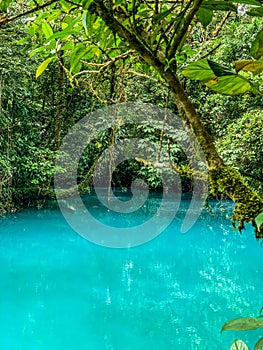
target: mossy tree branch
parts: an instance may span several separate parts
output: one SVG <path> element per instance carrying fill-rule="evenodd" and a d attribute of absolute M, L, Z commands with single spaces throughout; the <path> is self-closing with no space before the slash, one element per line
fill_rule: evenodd
<path fill-rule="evenodd" d="M 180 115 L 185 124 L 192 129 L 203 150 L 205 156 L 207 167 L 210 173 L 210 178 L 213 191 L 216 192 L 221 191 L 231 198 L 236 204 L 233 219 L 233 224 L 239 223 L 238 229 L 242 231 L 245 222 L 251 222 L 255 229 L 256 238 L 263 238 L 263 227 L 259 228 L 256 226 L 255 219 L 263 210 L 263 199 L 246 184 L 240 174 L 233 169 L 225 165 L 222 159 L 218 153 L 210 136 L 205 129 L 193 105 L 181 84 L 176 72 L 176 67 L 171 66 L 167 68 L 163 59 L 159 59 L 160 55 L 155 54 L 153 49 L 145 45 L 143 41 L 136 35 L 119 21 L 107 7 L 103 0 L 97 0 L 93 4 L 95 5 L 97 14 L 101 17 L 109 28 L 116 34 L 128 43 L 131 49 L 135 50 L 140 57 L 157 71 L 171 89 Z M 200 7 L 202 2 L 201 0 L 197 0 L 191 10 L 185 18 L 181 29 L 177 35 L 173 44 L 173 51 L 176 52 L 176 49 L 180 44 L 189 27 L 194 16 Z M 165 58 L 169 59 L 169 55 Z"/>

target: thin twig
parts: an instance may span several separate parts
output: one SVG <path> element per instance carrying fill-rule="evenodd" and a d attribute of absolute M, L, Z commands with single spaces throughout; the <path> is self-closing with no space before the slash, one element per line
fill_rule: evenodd
<path fill-rule="evenodd" d="M 39 5 L 31 9 L 13 16 L 9 17 L 4 17 L 0 18 L 0 26 L 4 25 L 4 24 L 8 23 L 17 19 L 28 15 L 45 8 L 58 1 L 59 0 L 51 0 L 41 5 Z"/>

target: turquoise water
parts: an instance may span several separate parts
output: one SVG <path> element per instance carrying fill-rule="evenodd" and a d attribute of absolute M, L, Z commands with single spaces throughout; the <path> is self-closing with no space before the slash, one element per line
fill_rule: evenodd
<path fill-rule="evenodd" d="M 220 333 L 221 326 L 229 319 L 242 316 L 257 316 L 263 304 L 262 291 L 263 266 L 262 262 L 263 250 L 253 236 L 252 230 L 248 227 L 242 235 L 232 230 L 228 217 L 233 204 L 213 202 L 211 212 L 204 211 L 198 221 L 187 234 L 181 234 L 178 228 L 185 214 L 189 201 L 183 199 L 177 216 L 171 225 L 157 238 L 141 246 L 127 249 L 112 249 L 96 245 L 82 238 L 69 227 L 58 209 L 27 210 L 4 218 L 0 222 L 0 350 L 40 350 L 44 349 L 87 350 L 189 350 L 193 349 L 204 350 L 229 349 L 232 341 L 237 338 L 242 338 L 252 346 L 261 335 L 261 331 Z M 123 226 L 123 217 L 106 211 L 98 205 L 93 197 L 89 197 L 86 204 L 93 207 L 94 215 Z M 138 213 L 138 221 L 150 213 L 143 211 Z M 129 216 L 136 222 L 136 217 Z"/>

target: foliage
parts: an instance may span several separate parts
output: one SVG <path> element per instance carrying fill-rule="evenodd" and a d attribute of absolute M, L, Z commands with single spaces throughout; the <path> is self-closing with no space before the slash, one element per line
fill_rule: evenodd
<path fill-rule="evenodd" d="M 263 317 L 262 315 L 259 316 L 255 318 L 253 317 L 244 317 L 231 320 L 224 324 L 220 332 L 229 330 L 240 331 L 245 331 L 259 329 L 263 329 L 263 320 L 259 319 Z M 230 349 L 231 350 L 249 350 L 248 346 L 241 340 L 235 340 L 232 345 Z M 260 338 L 257 342 L 254 347 L 254 350 L 262 350 L 263 346 L 263 338 Z"/>
<path fill-rule="evenodd" d="M 220 153 L 226 164 L 230 165 L 238 170 L 246 179 L 249 185 L 262 192 L 263 190 L 263 132 L 262 128 L 263 120 L 263 114 L 262 110 L 251 110 L 245 113 L 239 118 L 238 118 L 233 122 L 228 125 L 225 136 L 218 139 L 216 143 Z"/>
<path fill-rule="evenodd" d="M 55 116 L 52 120 L 53 130 L 53 150 L 58 149 L 61 138 L 72 120 L 66 120 L 66 92 L 65 77 L 69 80 L 72 87 L 78 85 L 81 77 L 86 77 L 89 82 L 89 89 L 102 103 L 127 101 L 125 90 L 127 79 L 134 75 L 146 77 L 164 85 L 172 91 L 177 109 L 184 122 L 193 129 L 206 157 L 207 166 L 212 175 L 213 186 L 224 192 L 237 203 L 233 219 L 240 222 L 239 229 L 243 228 L 245 222 L 252 222 L 255 226 L 255 219 L 262 210 L 263 201 L 243 180 L 234 170 L 226 166 L 218 153 L 212 140 L 203 125 L 190 98 L 186 93 L 180 73 L 182 66 L 185 76 L 198 77 L 210 88 L 222 94 L 236 95 L 246 92 L 261 93 L 259 77 L 262 70 L 262 29 L 261 27 L 253 40 L 249 58 L 242 58 L 235 62 L 234 69 L 226 66 L 209 57 L 218 47 L 217 38 L 229 17 L 234 13 L 238 14 L 240 6 L 247 5 L 247 15 L 261 16 L 263 6 L 260 1 L 254 0 L 226 1 L 209 0 L 181 1 L 172 2 L 167 0 L 150 2 L 116 0 L 111 2 L 100 0 L 51 1 L 23 2 L 19 14 L 16 2 L 11 1 L 8 8 L 1 8 L 7 11 L 7 15 L 0 18 L 0 26 L 19 18 L 23 18 L 28 30 L 30 41 L 37 44 L 31 52 L 31 57 L 38 56 L 41 60 L 36 71 L 38 79 L 56 64 L 58 84 Z M 258 238 L 262 233 L 260 227 L 256 232 Z M 205 43 L 205 54 L 203 58 L 202 50 Z M 242 195 L 237 194 L 242 188 Z M 256 206 L 251 202 L 257 202 Z"/>

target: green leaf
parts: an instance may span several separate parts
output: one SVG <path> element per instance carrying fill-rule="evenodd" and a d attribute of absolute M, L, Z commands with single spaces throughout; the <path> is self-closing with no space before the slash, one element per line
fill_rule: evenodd
<path fill-rule="evenodd" d="M 243 330 L 254 330 L 259 328 L 263 328 L 263 320 L 260 320 L 256 318 L 245 317 L 243 318 L 239 318 L 231 320 L 224 324 L 221 330 L 221 332 L 223 331 L 230 330 L 234 330 L 238 331 Z"/>
<path fill-rule="evenodd" d="M 42 29 L 43 33 L 48 40 L 53 34 L 53 31 L 51 27 L 47 22 L 43 22 L 42 25 Z"/>
<path fill-rule="evenodd" d="M 213 18 L 213 11 L 209 9 L 200 7 L 196 14 L 198 21 L 204 26 L 202 27 L 207 27 L 211 22 Z"/>
<path fill-rule="evenodd" d="M 248 5 L 257 6 L 261 6 L 260 2 L 256 0 L 231 0 L 232 3 L 244 4 Z"/>
<path fill-rule="evenodd" d="M 36 78 L 38 78 L 46 69 L 50 63 L 51 62 L 54 60 L 54 57 L 51 57 L 45 60 L 45 61 L 41 63 L 37 69 L 36 74 Z"/>
<path fill-rule="evenodd" d="M 88 31 L 87 26 L 87 12 L 86 12 L 83 14 L 82 23 L 86 33 L 86 35 Z"/>
<path fill-rule="evenodd" d="M 258 342 L 256 344 L 254 348 L 254 350 L 263 350 L 263 338 L 260 338 Z"/>
<path fill-rule="evenodd" d="M 65 30 L 54 33 L 53 35 L 49 37 L 50 40 L 57 39 L 62 39 L 66 38 L 66 39 L 71 35 L 78 35 L 79 33 L 79 31 L 71 29 L 71 30 L 67 28 L 66 30 L 65 28 Z"/>
<path fill-rule="evenodd" d="M 40 46 L 42 47 L 39 47 L 35 49 L 34 49 L 31 51 L 29 53 L 30 58 L 34 57 L 33 56 L 46 50 L 46 47 L 44 46 Z"/>
<path fill-rule="evenodd" d="M 209 81 L 216 78 L 216 77 L 209 65 L 207 59 L 203 59 L 189 64 L 182 72 L 183 75 L 188 78 L 195 80 L 199 80 L 205 82 Z"/>
<path fill-rule="evenodd" d="M 229 349 L 232 350 L 249 350 L 248 346 L 241 340 L 235 340 L 232 344 L 231 348 Z"/>
<path fill-rule="evenodd" d="M 0 3 L 0 10 L 4 12 L 6 12 L 12 0 L 1 0 Z"/>
<path fill-rule="evenodd" d="M 166 16 L 174 10 L 172 6 L 171 8 L 167 10 L 160 13 L 159 13 L 153 17 L 153 23 L 157 24 L 158 23 L 166 17 L 168 17 Z"/>
<path fill-rule="evenodd" d="M 70 71 L 73 73 L 75 73 L 79 71 L 81 67 L 81 63 L 80 61 L 82 57 L 86 54 L 89 49 L 90 48 L 87 48 L 85 43 L 79 43 L 75 48 L 72 53 L 70 57 L 70 64 L 71 66 Z"/>
<path fill-rule="evenodd" d="M 236 6 L 229 2 L 212 0 L 207 0 L 202 2 L 201 8 L 205 8 L 214 11 L 232 11 L 237 13 L 237 9 Z"/>
<path fill-rule="evenodd" d="M 263 223 L 263 212 L 259 214 L 255 219 L 256 224 L 259 229 L 260 227 Z"/>
<path fill-rule="evenodd" d="M 252 44 L 251 50 L 250 52 L 252 56 L 256 59 L 258 59 L 262 57 L 263 55 L 263 28 L 257 35 L 253 43 Z"/>
<path fill-rule="evenodd" d="M 232 76 L 224 76 L 218 77 L 215 79 L 206 82 L 206 86 L 210 88 L 216 92 L 224 95 L 228 95 L 232 96 L 242 94 L 250 90 L 251 90 L 251 86 L 249 82 L 244 78 L 240 76 L 235 75 L 237 76 L 230 75 Z"/>
<path fill-rule="evenodd" d="M 259 7 L 257 8 L 253 8 L 245 13 L 247 14 L 247 15 L 259 17 L 263 17 L 263 8 L 259 8 Z"/>
<path fill-rule="evenodd" d="M 88 8 L 93 1 L 94 0 L 83 0 L 82 3 L 82 8 L 84 9 L 88 9 Z"/>
<path fill-rule="evenodd" d="M 242 60 L 240 61 L 235 61 L 234 63 L 236 72 L 243 71 L 251 72 L 255 76 L 259 74 L 263 71 L 263 61 L 257 60 Z"/>
<path fill-rule="evenodd" d="M 219 64 L 213 61 L 209 60 L 207 60 L 210 67 L 214 73 L 217 77 L 233 75 L 237 75 L 236 74 L 234 71 L 230 70 L 226 67 L 222 66 Z"/>

